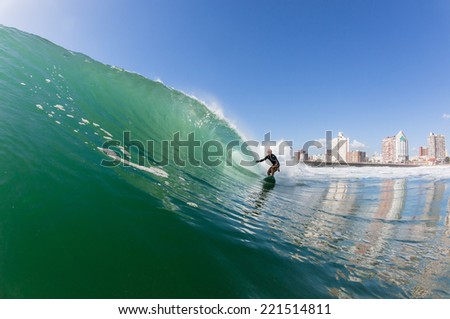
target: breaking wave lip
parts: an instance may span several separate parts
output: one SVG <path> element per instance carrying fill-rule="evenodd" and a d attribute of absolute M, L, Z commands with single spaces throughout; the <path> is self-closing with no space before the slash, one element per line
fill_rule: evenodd
<path fill-rule="evenodd" d="M 118 72 L 123 72 L 137 76 L 138 76 L 146 80 L 149 80 L 162 85 L 166 88 L 170 90 L 178 92 L 194 100 L 205 107 L 215 115 L 218 119 L 226 122 L 229 127 L 237 133 L 240 137 L 245 139 L 246 137 L 239 129 L 233 120 L 226 117 L 222 108 L 216 103 L 209 103 L 202 99 L 191 93 L 188 93 L 180 89 L 175 88 L 165 83 L 162 79 L 158 77 L 153 79 L 151 79 L 137 72 L 128 70 L 118 66 L 106 64 L 104 65 Z M 213 105 L 209 104 L 215 104 Z"/>
<path fill-rule="evenodd" d="M 159 78 L 152 80 L 161 84 L 167 88 L 178 92 L 194 100 L 205 107 L 215 115 L 218 119 L 226 122 L 228 126 L 238 134 L 242 139 L 246 140 L 247 138 L 239 129 L 233 120 L 226 117 L 223 110 L 219 105 L 219 103 L 209 103 L 202 99 L 191 93 L 188 93 L 184 91 L 170 86 L 165 83 Z M 210 104 L 215 104 L 213 105 Z"/>
<path fill-rule="evenodd" d="M 188 93 L 180 89 L 175 88 L 165 83 L 162 79 L 158 77 L 153 79 L 148 78 L 145 76 L 137 72 L 128 70 L 120 67 L 111 65 L 107 65 L 112 69 L 117 71 L 135 75 L 154 82 L 158 83 L 162 85 L 166 88 L 170 90 L 178 92 L 194 100 L 200 104 L 205 107 L 215 115 L 218 119 L 226 122 L 229 127 L 237 133 L 240 137 L 246 139 L 245 135 L 241 132 L 237 126 L 234 121 L 226 117 L 222 108 L 218 104 L 220 103 L 209 103 L 202 99 L 191 93 Z"/>

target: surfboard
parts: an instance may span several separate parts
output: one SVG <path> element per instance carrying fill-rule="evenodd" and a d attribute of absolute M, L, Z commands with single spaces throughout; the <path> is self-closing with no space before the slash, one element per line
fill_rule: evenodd
<path fill-rule="evenodd" d="M 268 176 L 263 179 L 264 183 L 271 184 L 275 184 L 276 180 L 275 180 L 274 176 Z"/>

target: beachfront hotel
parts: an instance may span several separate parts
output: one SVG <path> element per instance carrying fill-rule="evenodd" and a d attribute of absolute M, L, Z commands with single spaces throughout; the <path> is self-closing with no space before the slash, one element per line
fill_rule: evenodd
<path fill-rule="evenodd" d="M 382 163 L 404 163 L 409 160 L 408 145 L 408 140 L 406 136 L 402 130 L 397 135 L 393 136 L 388 136 L 382 140 Z"/>
<path fill-rule="evenodd" d="M 350 163 L 362 163 L 367 162 L 367 159 L 366 152 L 360 151 L 351 151 L 347 153 L 347 162 Z"/>
<path fill-rule="evenodd" d="M 437 162 L 443 162 L 446 156 L 445 140 L 445 136 L 441 134 L 437 134 L 431 133 L 428 137 L 428 158 L 433 160 Z"/>
<path fill-rule="evenodd" d="M 441 134 L 436 134 L 431 132 L 427 138 L 428 146 L 427 148 L 423 147 L 424 146 L 419 147 L 419 154 L 417 160 L 423 163 L 430 165 L 448 163 L 447 152 L 445 142 L 445 136 Z"/>
<path fill-rule="evenodd" d="M 339 132 L 337 137 L 332 139 L 332 161 L 335 162 L 347 162 L 347 154 L 349 153 L 350 143 L 349 138 L 345 137 L 343 133 Z"/>

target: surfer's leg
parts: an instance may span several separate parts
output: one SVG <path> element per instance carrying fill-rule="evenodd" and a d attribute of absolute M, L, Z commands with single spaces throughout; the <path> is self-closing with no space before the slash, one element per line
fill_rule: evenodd
<path fill-rule="evenodd" d="M 267 170 L 267 175 L 270 176 L 271 176 L 271 171 L 272 167 L 269 167 L 268 172 Z"/>
<path fill-rule="evenodd" d="M 273 166 L 272 166 L 269 168 L 270 174 L 267 175 L 274 176 L 274 174 L 277 169 L 275 165 Z"/>
<path fill-rule="evenodd" d="M 278 165 L 274 165 L 270 168 L 271 170 L 271 175 L 274 176 L 274 174 L 278 171 L 279 173 L 280 169 L 279 171 L 279 167 Z"/>

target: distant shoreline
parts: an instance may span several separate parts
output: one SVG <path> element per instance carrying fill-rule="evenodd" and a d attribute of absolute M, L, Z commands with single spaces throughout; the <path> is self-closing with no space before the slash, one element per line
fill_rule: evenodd
<path fill-rule="evenodd" d="M 304 161 L 300 163 L 304 163 L 309 166 L 318 167 L 323 167 L 327 166 L 334 167 L 343 167 L 347 166 L 358 167 L 411 167 L 428 167 L 429 165 L 416 164 L 408 163 L 381 163 L 359 162 L 355 163 L 339 162 L 335 162 L 313 161 Z"/>

